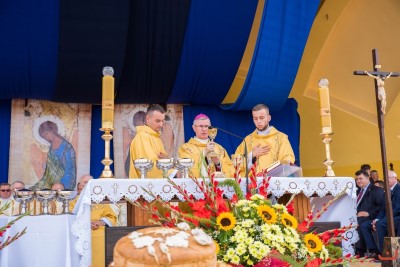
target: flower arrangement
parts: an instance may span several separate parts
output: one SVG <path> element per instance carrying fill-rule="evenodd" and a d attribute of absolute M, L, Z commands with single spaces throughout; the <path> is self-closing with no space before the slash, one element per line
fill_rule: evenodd
<path fill-rule="evenodd" d="M 292 198 L 286 205 L 278 204 L 272 204 L 268 197 L 269 178 L 265 177 L 260 185 L 257 185 L 256 176 L 253 170 L 250 174 L 249 190 L 245 197 L 240 189 L 238 182 L 233 179 L 226 179 L 220 182 L 211 175 L 210 179 L 192 179 L 204 194 L 204 200 L 196 200 L 170 178 L 169 181 L 184 198 L 187 204 L 183 203 L 179 206 L 173 206 L 159 199 L 150 192 L 145 191 L 154 197 L 167 210 L 164 214 L 155 207 L 141 206 L 145 210 L 153 215 L 154 223 L 172 227 L 181 222 L 186 222 L 193 227 L 202 227 L 216 242 L 218 260 L 236 266 L 255 266 L 259 267 L 268 266 L 330 266 L 340 264 L 344 261 L 361 261 L 351 258 L 349 254 L 343 258 L 341 248 L 333 245 L 339 243 L 344 238 L 342 234 L 354 226 L 344 227 L 318 234 L 309 231 L 314 222 L 333 202 L 345 193 L 340 194 L 323 206 L 322 210 L 315 213 L 311 211 L 303 222 L 299 223 L 293 215 Z M 223 198 L 223 186 L 232 186 L 236 193 L 230 201 Z M 139 207 L 139 203 L 131 203 Z"/>
<path fill-rule="evenodd" d="M 20 237 L 26 233 L 26 226 L 23 230 L 23 231 L 17 233 L 13 236 L 8 236 L 8 237 L 5 241 L 1 242 L 0 243 L 0 250 L 1 250 L 12 243 L 13 242 L 20 238 Z M 12 220 L 4 226 L 2 227 L 0 227 L 0 237 L 2 237 L 7 229 L 11 227 L 14 223 L 23 217 L 29 214 L 29 211 L 28 213 L 22 214 Z M 1 207 L 0 210 L 0 214 L 4 213 L 10 206 L 11 203 L 10 202 Z"/>

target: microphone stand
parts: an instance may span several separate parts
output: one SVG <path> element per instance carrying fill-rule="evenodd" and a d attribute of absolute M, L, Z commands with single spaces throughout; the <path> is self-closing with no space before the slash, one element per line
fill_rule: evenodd
<path fill-rule="evenodd" d="M 246 193 L 248 194 L 250 193 L 249 188 L 249 180 L 248 175 L 249 177 L 248 158 L 247 160 L 248 155 L 248 151 L 246 142 L 244 138 L 228 131 L 220 128 L 218 127 L 210 126 L 207 128 L 211 129 L 215 128 L 230 135 L 242 140 L 244 143 L 244 157 L 245 167 L 246 185 Z"/>

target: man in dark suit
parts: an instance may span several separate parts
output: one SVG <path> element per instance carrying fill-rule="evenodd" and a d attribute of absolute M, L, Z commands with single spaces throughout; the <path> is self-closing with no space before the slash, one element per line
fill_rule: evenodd
<path fill-rule="evenodd" d="M 391 198 L 393 214 L 394 223 L 395 231 L 397 231 L 397 236 L 399 236 L 399 232 L 400 228 L 398 226 L 400 223 L 400 186 L 397 182 L 397 174 L 393 171 L 389 170 L 388 173 L 389 184 L 391 192 Z M 386 205 L 384 205 L 383 208 L 377 217 L 372 223 L 372 227 L 378 231 L 378 237 L 379 249 L 381 253 L 383 249 L 384 237 L 388 235 L 387 219 L 386 214 Z"/>
<path fill-rule="evenodd" d="M 372 229 L 368 231 L 363 231 L 363 227 L 369 226 L 371 229 L 371 224 L 378 215 L 384 203 L 384 192 L 382 188 L 377 187 L 371 183 L 369 177 L 368 173 L 364 170 L 360 170 L 355 173 L 356 177 L 356 182 L 358 187 L 357 194 L 357 219 L 358 225 L 357 229 L 359 236 L 360 240 L 356 244 L 356 253 L 361 256 L 365 256 L 367 248 L 371 254 L 375 253 L 377 256 L 378 250 L 372 235 Z"/>

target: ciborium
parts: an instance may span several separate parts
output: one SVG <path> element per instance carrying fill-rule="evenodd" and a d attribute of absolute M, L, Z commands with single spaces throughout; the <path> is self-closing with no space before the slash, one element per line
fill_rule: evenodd
<path fill-rule="evenodd" d="M 18 202 L 19 202 L 21 207 L 20 212 L 19 214 L 23 214 L 27 212 L 27 203 L 28 203 L 34 199 L 34 196 L 35 192 L 31 190 L 27 189 L 20 189 L 22 190 L 18 190 L 14 191 L 14 199 Z"/>
<path fill-rule="evenodd" d="M 134 160 L 134 164 L 135 168 L 139 170 L 141 174 L 141 179 L 145 179 L 148 171 L 150 171 L 153 167 L 153 162 L 149 159 L 142 158 Z"/>
<path fill-rule="evenodd" d="M 69 190 L 60 190 L 62 191 L 57 191 L 57 200 L 63 203 L 62 206 L 62 214 L 72 214 L 69 209 L 69 205 L 70 201 L 76 198 L 78 194 L 78 192 L 77 191 Z"/>
<path fill-rule="evenodd" d="M 189 178 L 189 169 L 192 168 L 193 164 L 194 164 L 194 160 L 189 158 L 181 158 L 183 159 L 178 158 L 176 161 L 176 168 L 181 172 L 182 176 L 182 178 Z"/>
<path fill-rule="evenodd" d="M 168 158 L 170 159 L 161 159 L 157 160 L 156 165 L 158 169 L 162 170 L 163 178 L 167 178 L 168 170 L 170 170 L 174 165 L 174 159 L 172 158 Z"/>
<path fill-rule="evenodd" d="M 42 206 L 41 215 L 49 215 L 52 213 L 50 213 L 48 208 L 49 204 L 49 200 L 50 202 L 56 195 L 56 191 L 54 191 L 50 189 L 43 189 L 39 190 L 36 190 L 35 193 L 37 200 L 40 200 L 38 201 L 42 202 Z"/>

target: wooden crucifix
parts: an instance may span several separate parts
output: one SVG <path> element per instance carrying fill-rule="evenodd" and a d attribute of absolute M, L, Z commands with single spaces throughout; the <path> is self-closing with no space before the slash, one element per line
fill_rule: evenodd
<path fill-rule="evenodd" d="M 354 75 L 367 75 L 374 78 L 375 84 L 375 92 L 377 111 L 378 123 L 380 138 L 381 154 L 383 170 L 384 179 L 384 183 L 386 206 L 386 216 L 388 224 L 388 230 L 389 236 L 394 237 L 395 235 L 393 217 L 393 213 L 391 201 L 391 189 L 389 185 L 388 172 L 388 168 L 386 154 L 385 136 L 384 127 L 384 118 L 386 106 L 386 95 L 384 87 L 385 81 L 386 80 L 391 77 L 396 77 L 400 76 L 400 73 L 396 72 L 382 72 L 378 70 L 382 67 L 378 62 L 378 53 L 376 49 L 372 49 L 373 65 L 373 71 L 354 71 Z"/>

